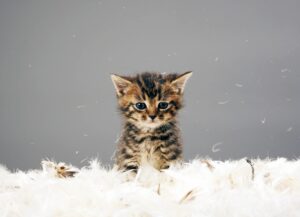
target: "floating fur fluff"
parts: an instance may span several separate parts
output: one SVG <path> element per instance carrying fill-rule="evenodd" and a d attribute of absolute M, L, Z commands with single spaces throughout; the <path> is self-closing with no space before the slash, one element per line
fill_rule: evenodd
<path fill-rule="evenodd" d="M 244 159 L 237 161 L 228 161 L 224 162 L 201 159 L 197 159 L 183 165 L 171 168 L 160 173 L 152 168 L 145 166 L 140 169 L 137 176 L 133 180 L 128 181 L 129 175 L 105 168 L 96 160 L 92 161 L 88 167 L 77 170 L 71 166 L 44 161 L 42 170 L 24 172 L 18 171 L 13 173 L 0 166 L 0 217 L 6 217 L 103 217 L 134 217 L 190 217 L 194 216 L 217 217 L 231 216 L 242 217 L 300 217 L 300 160 L 291 161 L 281 158 L 276 160 L 253 160 L 248 162 Z M 70 177 L 59 174 L 58 170 L 62 165 L 64 170 L 74 172 L 69 174 L 75 177 Z M 252 163 L 254 171 L 253 172 L 250 163 Z"/>

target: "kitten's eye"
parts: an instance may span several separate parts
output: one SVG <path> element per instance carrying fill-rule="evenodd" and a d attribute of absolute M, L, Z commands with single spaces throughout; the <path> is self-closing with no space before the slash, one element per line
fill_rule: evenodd
<path fill-rule="evenodd" d="M 169 105 L 169 103 L 167 102 L 161 102 L 158 104 L 158 108 L 162 110 L 167 109 Z"/>
<path fill-rule="evenodd" d="M 135 104 L 135 107 L 139 110 L 143 110 L 147 107 L 145 103 L 139 102 Z"/>

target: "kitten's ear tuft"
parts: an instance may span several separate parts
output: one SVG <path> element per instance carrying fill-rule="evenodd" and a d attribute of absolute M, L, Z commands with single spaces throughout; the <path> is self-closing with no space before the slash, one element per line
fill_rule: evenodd
<path fill-rule="evenodd" d="M 185 85 L 187 81 L 192 75 L 192 71 L 189 71 L 179 75 L 176 79 L 171 82 L 178 90 L 178 93 L 183 93 L 185 86 Z"/>
<path fill-rule="evenodd" d="M 116 90 L 118 96 L 120 96 L 124 95 L 125 91 L 132 83 L 132 82 L 123 77 L 122 77 L 118 75 L 112 74 L 111 77 L 113 83 Z"/>

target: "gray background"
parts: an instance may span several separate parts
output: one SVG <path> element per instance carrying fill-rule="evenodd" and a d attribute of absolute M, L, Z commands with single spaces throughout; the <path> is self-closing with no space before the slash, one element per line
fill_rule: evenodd
<path fill-rule="evenodd" d="M 197 156 L 209 156 L 214 159 L 237 159 L 243 157 L 278 157 L 298 158 L 300 153 L 300 101 L 299 97 L 300 87 L 300 12 L 300 1 L 257 0 L 241 1 L 227 1 L 197 0 L 193 1 L 155 0 L 148 1 L 136 0 L 105 1 L 81 0 L 1 0 L 0 5 L 0 163 L 11 169 L 39 168 L 41 159 L 47 157 L 81 166 L 86 165 L 89 158 L 98 157 L 106 165 L 110 164 L 120 130 L 120 118 L 116 108 L 115 92 L 110 79 L 110 73 L 125 74 L 144 71 L 177 72 L 194 71 L 193 76 L 187 85 L 185 99 L 186 106 L 180 114 L 180 120 L 185 146 L 185 159 L 190 160 Z"/>

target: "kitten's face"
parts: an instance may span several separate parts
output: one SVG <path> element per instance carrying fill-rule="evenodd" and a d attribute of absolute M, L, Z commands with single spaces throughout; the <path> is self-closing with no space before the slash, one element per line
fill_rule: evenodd
<path fill-rule="evenodd" d="M 171 74 L 164 75 L 155 73 L 145 73 L 132 77 L 127 77 L 112 75 L 112 79 L 117 92 L 118 101 L 120 109 L 126 119 L 141 128 L 156 128 L 170 121 L 176 117 L 177 112 L 182 106 L 183 89 L 187 79 L 191 76 L 192 72 L 187 72 L 181 75 Z"/>

